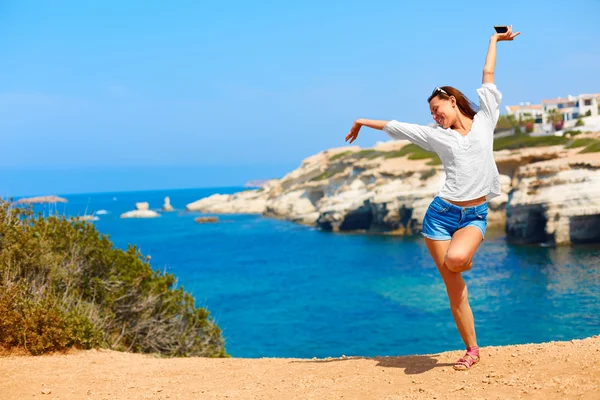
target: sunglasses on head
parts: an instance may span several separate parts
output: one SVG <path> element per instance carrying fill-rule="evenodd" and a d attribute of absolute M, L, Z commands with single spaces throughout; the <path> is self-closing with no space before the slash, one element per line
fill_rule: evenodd
<path fill-rule="evenodd" d="M 439 87 L 436 87 L 428 99 L 429 102 L 436 96 L 440 93 L 447 95 L 445 96 L 450 96 L 445 90 Z"/>

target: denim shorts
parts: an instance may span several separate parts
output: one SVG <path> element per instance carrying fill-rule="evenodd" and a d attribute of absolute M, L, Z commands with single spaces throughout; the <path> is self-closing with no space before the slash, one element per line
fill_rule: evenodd
<path fill-rule="evenodd" d="M 467 226 L 474 226 L 480 230 L 483 238 L 485 237 L 487 222 L 488 206 L 486 202 L 477 206 L 469 207 L 461 207 L 450 203 L 437 196 L 436 196 L 430 204 L 425 215 L 422 226 L 422 235 L 433 240 L 450 240 L 456 231 Z"/>

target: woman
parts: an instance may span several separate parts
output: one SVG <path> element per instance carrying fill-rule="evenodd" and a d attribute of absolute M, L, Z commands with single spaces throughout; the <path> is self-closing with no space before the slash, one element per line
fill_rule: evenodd
<path fill-rule="evenodd" d="M 446 175 L 444 186 L 428 207 L 422 226 L 422 232 L 429 251 L 445 283 L 452 313 L 458 329 L 467 349 L 466 353 L 453 367 L 458 370 L 467 370 L 480 360 L 475 331 L 473 314 L 468 302 L 467 289 L 461 273 L 471 269 L 473 256 L 485 236 L 488 200 L 500 194 L 499 174 L 493 156 L 493 133 L 498 119 L 501 96 L 494 83 L 494 71 L 496 59 L 496 45 L 498 41 L 512 41 L 521 32 L 513 33 L 511 25 L 506 33 L 494 34 L 491 38 L 483 72 L 483 85 L 477 90 L 481 107 L 477 113 L 475 107 L 461 92 L 450 86 L 437 87 L 428 99 L 430 110 L 437 127 L 422 126 L 394 121 L 385 121 L 362 119 L 356 121 L 346 139 L 351 143 L 356 139 L 362 126 L 383 130 L 393 138 L 408 140 L 427 150 L 436 152 L 442 161 Z"/>

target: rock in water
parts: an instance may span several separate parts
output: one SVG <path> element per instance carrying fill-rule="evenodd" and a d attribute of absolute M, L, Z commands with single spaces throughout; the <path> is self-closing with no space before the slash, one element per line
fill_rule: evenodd
<path fill-rule="evenodd" d="M 120 215 L 121 218 L 155 218 L 161 216 L 156 212 L 149 209 L 149 202 L 137 202 L 136 205 L 136 210 L 126 212 Z"/>
<path fill-rule="evenodd" d="M 156 212 L 151 210 L 132 210 L 134 211 L 129 211 L 124 213 L 119 217 L 123 218 L 153 218 L 161 216 Z"/>
<path fill-rule="evenodd" d="M 78 220 L 83 221 L 97 221 L 100 219 L 96 216 L 92 215 L 85 215 L 77 217 Z"/>
<path fill-rule="evenodd" d="M 196 223 L 210 223 L 219 222 L 219 218 L 217 217 L 199 217 L 195 218 L 195 220 Z"/>
<path fill-rule="evenodd" d="M 173 208 L 170 203 L 170 199 L 167 195 L 167 197 L 165 197 L 164 202 L 162 209 L 162 210 L 166 212 L 170 212 L 173 211 Z"/>
<path fill-rule="evenodd" d="M 137 203 L 136 204 L 136 209 L 139 210 L 149 210 L 149 203 L 147 202 L 139 202 Z"/>
<path fill-rule="evenodd" d="M 54 203 L 66 203 L 69 201 L 66 199 L 61 197 L 55 196 L 37 196 L 39 197 L 24 198 L 20 199 L 15 203 L 20 204 L 33 204 Z"/>

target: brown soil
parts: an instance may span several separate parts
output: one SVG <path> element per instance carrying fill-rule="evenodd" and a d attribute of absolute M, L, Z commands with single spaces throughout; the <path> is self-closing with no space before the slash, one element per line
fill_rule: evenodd
<path fill-rule="evenodd" d="M 467 372 L 453 371 L 452 365 L 464 352 L 455 351 L 437 354 L 400 357 L 304 359 L 244 359 L 240 358 L 220 359 L 190 358 L 168 359 L 153 356 L 100 350 L 82 351 L 46 356 L 3 355 L 0 359 L 0 396 L 1 400 L 38 398 L 45 399 L 387 399 L 517 399 L 600 399 L 600 336 L 582 340 L 511 346 L 482 348 L 482 361 Z"/>

